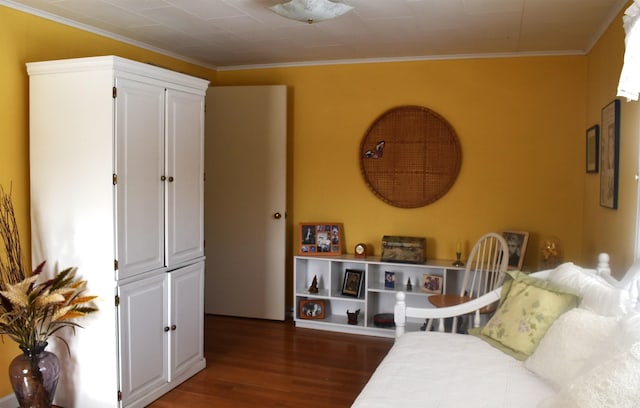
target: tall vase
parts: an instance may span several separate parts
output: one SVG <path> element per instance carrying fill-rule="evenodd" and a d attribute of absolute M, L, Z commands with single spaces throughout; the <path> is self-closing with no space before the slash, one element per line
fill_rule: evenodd
<path fill-rule="evenodd" d="M 16 397 L 19 403 L 21 408 L 51 408 L 58 381 L 60 370 L 60 365 L 58 357 L 53 353 L 44 350 L 47 345 L 46 341 L 38 344 L 33 349 L 20 347 L 23 353 L 12 360 L 9 367 L 10 380 Z"/>

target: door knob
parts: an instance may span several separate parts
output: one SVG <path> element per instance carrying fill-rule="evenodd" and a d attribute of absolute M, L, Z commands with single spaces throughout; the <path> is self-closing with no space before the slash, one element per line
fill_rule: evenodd
<path fill-rule="evenodd" d="M 174 179 L 171 175 L 168 179 L 169 182 L 173 182 L 174 180 Z"/>
<path fill-rule="evenodd" d="M 276 219 L 280 219 L 282 217 L 281 213 L 277 212 L 272 216 Z"/>
<path fill-rule="evenodd" d="M 171 329 L 167 326 L 164 327 L 164 332 L 167 332 Z"/>
<path fill-rule="evenodd" d="M 174 331 L 178 328 L 177 327 L 176 325 L 172 325 L 171 328 L 172 331 Z"/>

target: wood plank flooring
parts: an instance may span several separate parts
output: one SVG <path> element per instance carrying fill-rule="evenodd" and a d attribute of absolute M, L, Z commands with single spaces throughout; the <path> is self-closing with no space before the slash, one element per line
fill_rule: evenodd
<path fill-rule="evenodd" d="M 306 408 L 349 407 L 393 343 L 392 339 L 328 332 L 295 327 L 292 321 L 281 322 L 207 315 L 205 319 L 205 354 L 208 367 L 149 406 L 153 408 L 184 407 L 194 408 L 207 407 L 235 407 L 275 407 Z"/>

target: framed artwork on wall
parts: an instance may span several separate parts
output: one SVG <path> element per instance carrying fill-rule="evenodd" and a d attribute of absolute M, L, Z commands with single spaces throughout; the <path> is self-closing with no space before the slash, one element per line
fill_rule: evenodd
<path fill-rule="evenodd" d="M 620 137 L 620 101 L 616 99 L 602 109 L 601 120 L 600 151 L 599 158 L 600 166 L 600 206 L 617 210 L 618 186 L 619 149 Z"/>
<path fill-rule="evenodd" d="M 599 125 L 595 125 L 587 130 L 586 135 L 586 173 L 597 173 L 599 166 Z"/>
<path fill-rule="evenodd" d="M 342 255 L 342 240 L 343 228 L 341 223 L 301 223 L 299 227 L 299 255 L 329 256 Z"/>

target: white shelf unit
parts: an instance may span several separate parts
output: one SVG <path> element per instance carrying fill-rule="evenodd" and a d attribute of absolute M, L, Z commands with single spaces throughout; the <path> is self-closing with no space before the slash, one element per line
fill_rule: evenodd
<path fill-rule="evenodd" d="M 374 316 L 381 313 L 393 313 L 394 306 L 397 292 L 402 291 L 407 294 L 406 301 L 408 306 L 422 307 L 429 306 L 428 297 L 433 294 L 421 291 L 421 284 L 424 273 L 443 277 L 443 290 L 447 293 L 457 293 L 464 269 L 453 265 L 453 261 L 434 260 L 421 264 L 412 264 L 383 262 L 377 257 L 357 258 L 352 255 L 344 255 L 337 257 L 294 256 L 294 318 L 296 326 L 317 329 L 389 337 L 393 337 L 395 333 L 393 328 L 383 328 L 374 326 Z M 348 269 L 363 271 L 362 289 L 358 297 L 341 295 L 345 273 Z M 299 306 L 300 300 L 324 300 L 326 308 L 324 319 L 308 319 L 300 318 Z M 395 272 L 395 288 L 385 288 L 385 272 Z M 353 312 L 359 309 L 358 325 L 350 325 L 347 321 L 347 310 Z M 309 293 L 308 289 L 315 276 L 318 281 L 318 293 Z M 408 330 L 418 330 L 424 321 L 409 321 Z M 407 292 L 406 287 L 407 280 L 411 278 L 412 290 Z"/>

